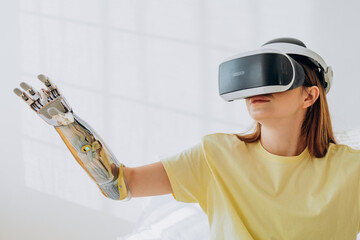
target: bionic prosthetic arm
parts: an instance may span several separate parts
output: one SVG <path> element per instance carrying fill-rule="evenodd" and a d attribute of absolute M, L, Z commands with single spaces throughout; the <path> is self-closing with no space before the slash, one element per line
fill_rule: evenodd
<path fill-rule="evenodd" d="M 88 124 L 73 113 L 72 109 L 58 89 L 45 75 L 39 75 L 38 79 L 45 84 L 47 89 L 42 89 L 38 93 L 34 88 L 23 82 L 19 85 L 27 92 L 24 92 L 17 88 L 14 89 L 15 94 L 22 98 L 43 120 L 54 127 L 76 160 L 95 182 L 106 197 L 117 200 L 129 200 L 131 197 L 130 189 L 128 187 L 123 173 L 124 165 L 118 162 L 114 155 L 102 140 Z"/>

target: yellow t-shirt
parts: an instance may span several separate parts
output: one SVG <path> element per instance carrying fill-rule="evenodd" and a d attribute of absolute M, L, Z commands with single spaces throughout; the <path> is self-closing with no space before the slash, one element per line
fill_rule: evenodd
<path fill-rule="evenodd" d="M 277 156 L 266 151 L 259 141 L 254 143 L 245 143 L 239 140 L 235 135 L 218 133 L 204 136 L 201 143 L 174 156 L 161 160 L 168 175 L 174 194 L 175 200 L 183 202 L 197 202 L 208 217 L 209 222 L 211 239 L 221 239 L 230 240 L 234 239 L 251 240 L 267 239 L 278 240 L 292 240 L 296 239 L 307 240 L 328 240 L 333 239 L 340 240 L 354 240 L 359 230 L 360 217 L 359 210 L 359 202 L 360 150 L 355 150 L 345 145 L 339 145 L 331 144 L 325 157 L 321 158 L 311 158 L 307 148 L 299 156 Z"/>

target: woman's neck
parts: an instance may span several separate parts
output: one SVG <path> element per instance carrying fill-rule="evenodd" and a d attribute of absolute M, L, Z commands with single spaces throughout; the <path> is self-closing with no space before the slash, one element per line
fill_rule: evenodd
<path fill-rule="evenodd" d="M 287 122 L 280 124 L 272 125 L 261 125 L 261 135 L 260 140 L 263 147 L 269 152 L 276 155 L 285 156 L 296 156 L 302 153 L 306 147 L 306 143 L 305 139 L 300 137 L 301 135 L 301 122 L 295 124 L 291 120 Z"/>

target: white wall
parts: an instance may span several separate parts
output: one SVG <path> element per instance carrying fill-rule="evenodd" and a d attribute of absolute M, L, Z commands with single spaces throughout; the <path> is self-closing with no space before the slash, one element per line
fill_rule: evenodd
<path fill-rule="evenodd" d="M 202 135 L 213 132 L 238 132 L 246 130 L 252 122 L 242 101 L 226 103 L 217 95 L 217 67 L 221 60 L 240 51 L 252 50 L 269 40 L 278 37 L 289 36 L 301 39 L 313 50 L 319 53 L 334 70 L 334 84 L 328 96 L 334 129 L 359 128 L 360 112 L 358 107 L 360 82 L 357 72 L 360 61 L 360 35 L 358 30 L 360 3 L 356 1 L 314 0 L 295 1 L 279 0 L 275 1 L 257 0 L 187 0 L 181 1 L 157 0 L 0 0 L 0 28 L 2 33 L 0 38 L 1 124 L 1 144 L 2 148 L 0 172 L 0 239 L 115 239 L 130 232 L 146 207 L 150 198 L 134 199 L 129 202 L 119 202 L 108 200 L 101 195 L 96 186 L 77 164 L 53 129 L 36 116 L 11 90 L 24 81 L 39 89 L 44 86 L 35 78 L 38 73 L 44 73 L 52 77 L 77 114 L 93 126 L 120 160 L 130 166 L 138 166 L 156 161 L 160 158 L 179 151 L 198 142 Z"/>

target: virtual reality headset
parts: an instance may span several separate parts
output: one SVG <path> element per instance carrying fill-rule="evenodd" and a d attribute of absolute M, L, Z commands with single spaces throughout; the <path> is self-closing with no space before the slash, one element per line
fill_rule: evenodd
<path fill-rule="evenodd" d="M 242 99 L 258 95 L 262 95 L 287 91 L 303 85 L 305 78 L 305 73 L 303 68 L 296 60 L 298 57 L 305 58 L 319 71 L 320 80 L 325 88 L 326 93 L 328 93 L 332 84 L 333 74 L 332 68 L 326 65 L 325 61 L 316 53 L 307 48 L 304 43 L 299 40 L 292 38 L 279 38 L 270 41 L 262 45 L 260 49 L 253 51 L 238 54 L 227 59 L 219 65 L 219 92 L 221 97 L 227 101 L 232 101 L 238 99 Z"/>

